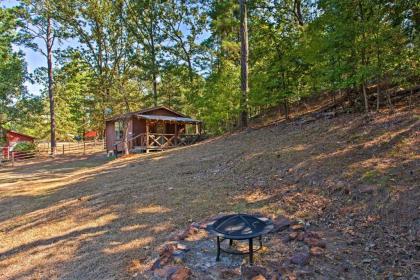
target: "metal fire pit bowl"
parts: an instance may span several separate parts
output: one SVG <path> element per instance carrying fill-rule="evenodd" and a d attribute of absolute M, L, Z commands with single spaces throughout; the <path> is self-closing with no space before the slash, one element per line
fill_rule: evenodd
<path fill-rule="evenodd" d="M 253 253 L 262 248 L 262 235 L 269 233 L 274 227 L 272 222 L 267 218 L 254 216 L 246 214 L 233 214 L 221 217 L 207 225 L 207 230 L 216 236 L 217 240 L 217 254 L 216 261 L 220 261 L 220 255 L 221 251 L 233 254 L 249 254 L 249 263 L 253 265 Z M 233 246 L 233 240 L 248 240 L 249 248 L 247 252 L 236 251 L 229 249 L 225 249 L 221 247 L 221 242 L 227 239 L 229 240 L 229 247 Z M 259 247 L 255 249 L 253 246 L 253 239 L 258 237 L 259 243 Z"/>

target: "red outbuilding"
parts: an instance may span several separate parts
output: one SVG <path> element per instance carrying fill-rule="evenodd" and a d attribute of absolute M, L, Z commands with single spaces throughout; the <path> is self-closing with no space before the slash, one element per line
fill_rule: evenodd
<path fill-rule="evenodd" d="M 5 128 L 0 128 L 0 137 L 2 149 L 3 155 L 4 157 L 8 157 L 8 153 L 11 147 L 12 147 L 17 143 L 25 142 L 34 143 L 35 138 L 31 136 L 20 133 L 15 131 L 9 130 L 3 129 Z"/>
<path fill-rule="evenodd" d="M 99 134 L 95 131 L 87 131 L 86 133 L 85 131 L 84 138 L 85 140 L 90 139 L 95 139 L 98 135 Z"/>

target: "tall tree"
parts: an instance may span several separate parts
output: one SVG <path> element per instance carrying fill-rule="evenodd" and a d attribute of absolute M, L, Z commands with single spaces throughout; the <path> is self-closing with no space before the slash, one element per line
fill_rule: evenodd
<path fill-rule="evenodd" d="M 160 61 L 162 48 L 162 44 L 165 39 L 165 35 L 162 29 L 162 9 L 164 4 L 159 1 L 150 0 L 142 1 L 126 0 L 127 14 L 127 27 L 132 35 L 136 38 L 137 60 L 138 65 L 141 67 L 152 82 L 153 103 L 154 107 L 158 105 L 158 87 L 160 67 Z"/>
<path fill-rule="evenodd" d="M 26 71 L 22 53 L 13 51 L 12 43 L 19 39 L 16 34 L 19 24 L 14 14 L 15 9 L 6 9 L 0 8 L 0 127 L 7 125 L 9 125 L 12 120 L 12 116 L 16 114 L 15 100 L 20 100 L 24 95 L 23 83 L 25 79 Z"/>
<path fill-rule="evenodd" d="M 51 151 L 51 155 L 54 156 L 56 152 L 56 137 L 55 133 L 56 127 L 55 118 L 54 95 L 53 66 L 53 49 L 55 41 L 60 35 L 60 28 L 57 23 L 53 18 L 53 14 L 55 13 L 53 4 L 51 0 L 44 0 L 40 1 L 32 0 L 21 0 L 21 11 L 20 16 L 25 23 L 22 27 L 22 31 L 27 39 L 27 45 L 40 52 L 47 59 L 48 83 L 49 109 L 50 111 L 50 131 Z"/>
<path fill-rule="evenodd" d="M 247 0 L 240 0 L 240 26 L 241 48 L 241 89 L 242 93 L 241 100 L 241 114 L 240 118 L 242 127 L 248 127 L 248 36 L 247 13 Z"/>
<path fill-rule="evenodd" d="M 75 0 L 66 4 L 62 3 L 59 10 L 58 16 L 63 25 L 69 29 L 73 37 L 79 40 L 80 45 L 78 51 L 86 63 L 91 66 L 98 81 L 98 90 L 95 97 L 102 108 L 103 115 L 102 126 L 105 122 L 107 108 L 114 114 L 126 113 L 143 105 L 139 100 L 140 95 L 138 91 L 139 87 L 136 87 L 137 92 L 133 92 L 133 83 L 135 83 L 135 70 L 135 42 L 130 34 L 127 22 L 129 8 L 127 2 L 123 0 L 112 1 L 87 1 Z M 123 124 L 124 130 L 122 142 L 125 153 L 128 153 L 128 143 L 129 139 L 128 130 L 128 119 L 125 119 Z"/>

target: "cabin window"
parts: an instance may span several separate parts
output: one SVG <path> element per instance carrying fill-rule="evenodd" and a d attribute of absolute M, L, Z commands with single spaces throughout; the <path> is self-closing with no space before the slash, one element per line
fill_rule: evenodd
<path fill-rule="evenodd" d="M 123 122 L 121 121 L 117 121 L 119 122 L 115 122 L 114 126 L 115 132 L 115 139 L 117 140 L 121 140 L 123 137 Z"/>

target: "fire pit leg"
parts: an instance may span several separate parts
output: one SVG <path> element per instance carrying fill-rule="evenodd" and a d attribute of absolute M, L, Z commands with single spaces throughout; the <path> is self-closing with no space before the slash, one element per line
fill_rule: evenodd
<path fill-rule="evenodd" d="M 249 240 L 249 261 L 250 265 L 253 265 L 253 240 L 251 237 Z"/>
<path fill-rule="evenodd" d="M 233 244 L 233 240 L 231 238 L 229 241 L 229 246 L 231 247 Z"/>
<path fill-rule="evenodd" d="M 220 261 L 220 239 L 217 235 L 217 254 L 216 261 Z"/>
<path fill-rule="evenodd" d="M 262 236 L 259 236 L 259 243 L 261 249 L 262 247 Z"/>

